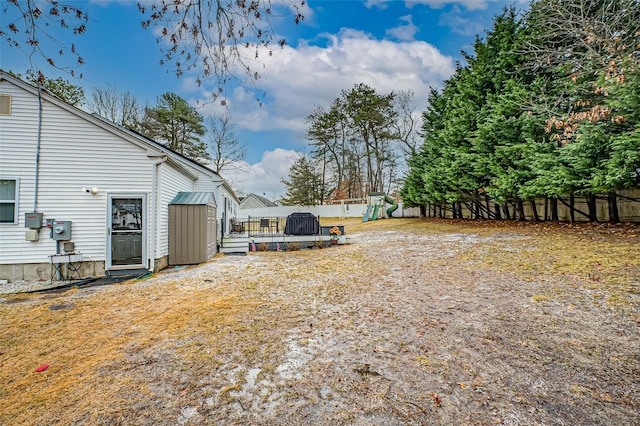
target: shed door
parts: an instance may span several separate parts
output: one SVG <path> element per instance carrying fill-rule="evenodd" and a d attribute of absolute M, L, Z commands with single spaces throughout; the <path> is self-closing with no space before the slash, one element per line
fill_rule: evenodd
<path fill-rule="evenodd" d="M 108 265 L 107 269 L 141 268 L 147 266 L 146 251 L 146 238 L 145 234 L 146 216 L 145 196 L 118 197 L 112 196 L 109 203 L 109 216 L 110 220 L 108 244 L 109 248 Z"/>
<path fill-rule="evenodd" d="M 217 251 L 217 220 L 216 209 L 208 205 L 207 210 L 207 260 L 211 260 L 215 255 Z"/>

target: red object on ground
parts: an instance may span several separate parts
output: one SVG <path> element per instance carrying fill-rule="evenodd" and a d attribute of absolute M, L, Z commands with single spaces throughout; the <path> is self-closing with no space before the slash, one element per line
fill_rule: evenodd
<path fill-rule="evenodd" d="M 38 372 L 41 372 L 49 368 L 49 366 L 48 364 L 44 364 L 40 366 L 34 371 Z"/>

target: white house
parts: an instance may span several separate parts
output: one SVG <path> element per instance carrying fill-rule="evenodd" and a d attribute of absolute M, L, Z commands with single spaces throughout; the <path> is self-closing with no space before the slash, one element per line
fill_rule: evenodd
<path fill-rule="evenodd" d="M 276 207 L 279 205 L 274 202 L 262 196 L 252 193 L 250 193 L 245 197 L 241 199 L 239 208 L 241 209 L 263 208 L 270 207 Z"/>
<path fill-rule="evenodd" d="M 217 173 L 152 141 L 101 118 L 69 105 L 48 92 L 0 71 L 0 279 L 50 279 L 52 268 L 50 256 L 58 253 L 73 252 L 82 276 L 98 276 L 106 272 L 128 269 L 158 270 L 167 265 L 169 240 L 169 204 L 179 192 L 212 192 L 217 206 L 218 229 L 225 233 L 238 211 L 239 201 L 228 183 Z"/>

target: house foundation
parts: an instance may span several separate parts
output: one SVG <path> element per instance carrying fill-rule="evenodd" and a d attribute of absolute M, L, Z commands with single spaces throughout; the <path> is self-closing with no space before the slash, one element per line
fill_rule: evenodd
<path fill-rule="evenodd" d="M 26 280 L 27 281 L 57 279 L 57 272 L 55 268 L 52 264 L 48 263 L 36 263 L 16 264 L 0 265 L 0 279 L 7 280 L 10 282 Z M 72 273 L 74 279 L 100 277 L 105 275 L 104 261 L 84 261 L 77 266 L 77 270 Z M 65 276 L 71 275 L 71 271 L 67 271 L 66 266 L 62 265 L 60 273 Z"/>

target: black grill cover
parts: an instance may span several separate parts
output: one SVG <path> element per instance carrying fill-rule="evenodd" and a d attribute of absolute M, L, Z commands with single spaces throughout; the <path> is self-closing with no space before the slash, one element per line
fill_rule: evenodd
<path fill-rule="evenodd" d="M 286 221 L 285 230 L 285 235 L 318 235 L 320 232 L 320 227 L 318 219 L 311 213 L 299 212 L 301 213 L 293 213 L 287 217 Z"/>

